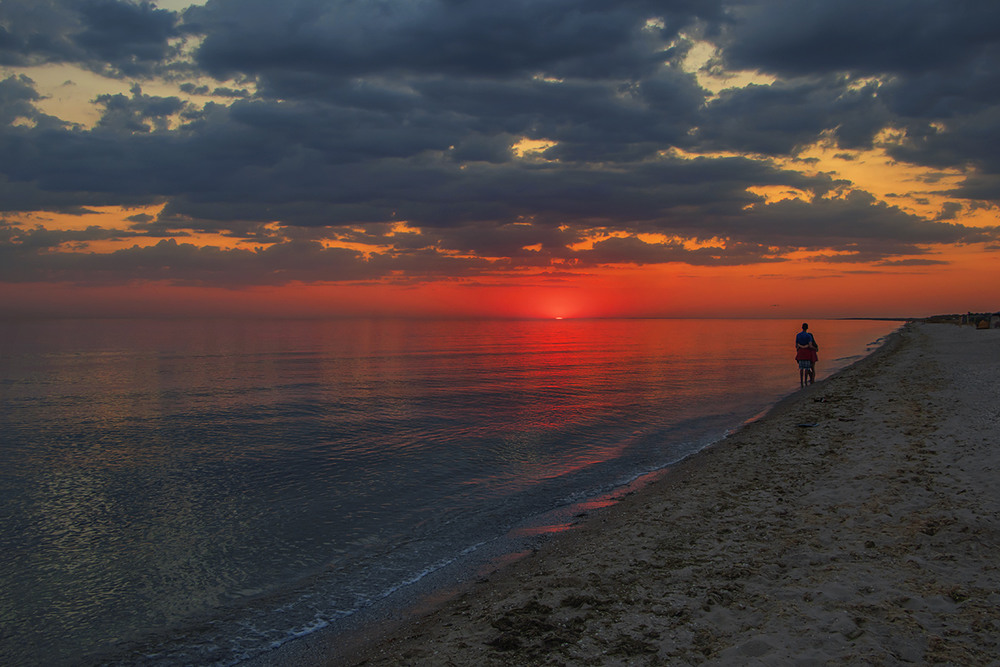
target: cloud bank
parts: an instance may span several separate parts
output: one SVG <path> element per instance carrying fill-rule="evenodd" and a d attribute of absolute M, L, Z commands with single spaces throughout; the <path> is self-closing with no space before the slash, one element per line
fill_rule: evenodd
<path fill-rule="evenodd" d="M 778 263 L 794 252 L 814 252 L 817 261 L 928 265 L 928 246 L 996 241 L 997 229 L 956 222 L 958 211 L 1000 205 L 1000 5 L 944 0 L 718 2 L 702 0 L 406 0 L 215 0 L 177 12 L 129 0 L 5 0 L 0 7 L 0 64 L 9 74 L 0 84 L 0 280 L 101 282 L 143 279 L 218 285 L 457 278 L 626 265 L 679 263 L 703 266 Z M 944 193 L 950 206 L 935 219 L 894 205 L 797 158 L 817 143 L 839 151 L 881 150 L 899 163 L 964 174 L 964 180 Z M 69 66 L 128 83 L 130 92 L 94 95 L 99 121 L 88 127 L 47 114 L 31 68 Z M 160 207 L 155 218 L 137 216 L 126 229 L 63 230 L 31 227 L 17 216 L 42 210 L 80 215 L 105 206 Z M 104 252 L 86 251 L 88 241 L 158 238 L 158 242 Z M 243 245 L 212 247 L 184 238 L 198 233 L 217 235 Z M 716 50 L 698 71 L 692 58 L 707 44 Z M 731 76 L 732 87 L 712 91 L 706 81 Z M 760 194 L 767 189 L 796 193 L 780 199 Z M 169 83 L 177 94 L 151 94 Z"/>

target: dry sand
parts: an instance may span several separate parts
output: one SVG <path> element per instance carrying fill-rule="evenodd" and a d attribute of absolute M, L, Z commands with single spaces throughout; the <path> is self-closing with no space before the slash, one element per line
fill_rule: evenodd
<path fill-rule="evenodd" d="M 838 375 L 795 394 L 764 417 L 672 469 L 663 479 L 586 519 L 578 529 L 554 537 L 537 552 L 475 584 L 437 610 L 345 654 L 336 647 L 313 639 L 310 657 L 275 654 L 275 664 L 384 665 L 649 665 L 1000 664 L 1000 330 L 983 331 L 946 324 L 911 324 L 885 348 Z"/>

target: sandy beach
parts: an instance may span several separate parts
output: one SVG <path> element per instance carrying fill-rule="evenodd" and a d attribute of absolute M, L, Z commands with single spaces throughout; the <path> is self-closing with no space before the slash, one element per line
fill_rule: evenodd
<path fill-rule="evenodd" d="M 359 665 L 619 665 L 1000 664 L 1000 392 L 1000 331 L 915 322 L 871 356 L 831 378 L 795 393 L 759 420 L 670 470 L 663 478 L 609 508 L 581 518 L 577 529 L 551 537 L 538 551 L 474 583 L 435 610 L 375 632 L 349 648 L 318 635 L 282 648 L 259 664 Z M 797 370 L 789 361 L 790 382 L 797 382 Z"/>

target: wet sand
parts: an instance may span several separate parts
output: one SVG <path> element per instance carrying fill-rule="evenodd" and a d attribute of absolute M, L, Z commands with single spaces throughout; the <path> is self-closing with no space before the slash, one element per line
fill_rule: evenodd
<path fill-rule="evenodd" d="M 662 479 L 585 519 L 578 528 L 551 538 L 535 553 L 479 581 L 432 612 L 381 628 L 348 646 L 320 634 L 282 648 L 257 664 L 340 665 L 615 665 L 1000 664 L 1000 330 L 985 331 L 947 324 L 911 324 L 882 349 L 834 377 L 797 392 L 761 419 L 670 470 Z M 797 381 L 797 370 L 790 364 L 790 380 Z"/>

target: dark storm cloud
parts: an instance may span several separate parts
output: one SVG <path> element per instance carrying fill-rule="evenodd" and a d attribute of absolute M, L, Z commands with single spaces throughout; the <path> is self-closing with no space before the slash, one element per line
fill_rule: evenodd
<path fill-rule="evenodd" d="M 35 119 L 39 114 L 34 104 L 42 98 L 36 91 L 31 80 L 25 76 L 13 77 L 0 81 L 0 123 L 5 126 L 10 125 L 19 119 Z"/>
<path fill-rule="evenodd" d="M 87 52 L 91 57 L 110 63 L 128 76 L 142 73 L 142 63 L 156 63 L 170 54 L 168 40 L 179 35 L 176 28 L 177 18 L 172 12 L 158 9 L 150 2 L 135 4 L 113 0 L 85 0 L 77 4 L 81 18 L 82 30 L 72 36 L 72 41 Z"/>
<path fill-rule="evenodd" d="M 840 147 L 849 149 L 870 148 L 875 135 L 884 128 L 890 117 L 877 97 L 878 87 L 873 82 L 852 88 L 853 82 L 842 76 L 829 75 L 776 82 L 771 85 L 752 85 L 745 88 L 723 91 L 718 98 L 710 103 L 702 116 L 697 136 L 700 148 L 712 150 L 735 150 L 774 156 L 793 154 L 796 150 L 812 143 L 825 131 L 830 131 Z"/>
<path fill-rule="evenodd" d="M 724 61 L 734 68 L 763 71 L 793 78 L 837 76 L 858 78 L 877 77 L 880 81 L 869 113 L 857 114 L 856 109 L 837 109 L 840 120 L 828 124 L 844 147 L 863 145 L 881 125 L 905 132 L 903 144 L 889 147 L 892 157 L 921 165 L 941 167 L 974 167 L 991 174 L 1000 173 L 1000 124 L 1000 37 L 1000 3 L 971 0 L 890 0 L 874 3 L 863 0 L 787 0 L 766 0 L 745 5 L 734 5 L 723 33 Z M 997 193 L 991 192 L 988 197 L 997 202 Z"/>
<path fill-rule="evenodd" d="M 140 197 L 124 196 L 104 191 L 98 192 L 63 191 L 54 192 L 41 189 L 36 185 L 17 182 L 13 183 L 0 175 L 0 212 L 49 211 L 77 215 L 84 215 L 92 212 L 88 207 L 111 206 L 137 206 L 150 203 L 151 199 L 147 194 Z"/>
<path fill-rule="evenodd" d="M 158 97 L 143 95 L 139 86 L 134 85 L 131 98 L 121 94 L 98 96 L 95 101 L 105 109 L 98 126 L 102 128 L 113 128 L 121 132 L 131 133 L 138 132 L 148 132 L 154 129 L 168 129 L 170 117 L 184 110 L 187 105 L 178 97 Z"/>
<path fill-rule="evenodd" d="M 554 224 L 593 219 L 608 225 L 653 220 L 678 207 L 741 207 L 755 200 L 744 191 L 747 184 L 785 184 L 822 191 L 830 186 L 827 178 L 807 178 L 746 159 L 661 160 L 625 163 L 612 168 L 580 161 L 536 164 L 513 163 L 509 147 L 514 135 L 491 133 L 488 120 L 480 133 L 466 126 L 485 122 L 466 110 L 449 115 L 400 110 L 378 111 L 306 103 L 259 101 L 238 102 L 229 107 L 214 105 L 193 116 L 182 130 L 164 130 L 167 118 L 186 109 L 178 99 L 146 96 L 136 87 L 130 96 L 102 96 L 104 114 L 94 131 L 42 132 L 20 127 L 0 133 L 2 151 L 14 158 L 6 167 L 10 178 L 55 192 L 105 192 L 136 198 L 147 192 L 151 202 L 170 196 L 167 215 L 220 220 L 220 229 L 230 220 L 281 220 L 291 225 L 320 226 L 399 219 L 430 226 L 450 226 L 490 219 L 500 224 L 525 217 Z M 606 131 L 606 140 L 627 143 L 642 138 L 640 122 Z M 563 123 L 599 135 L 581 116 Z M 22 107 L 31 102 L 29 89 L 22 85 L 16 103 Z"/>
<path fill-rule="evenodd" d="M 852 184 L 775 165 L 823 137 L 844 149 L 870 148 L 887 128 L 903 138 L 885 147 L 896 160 L 942 169 L 969 168 L 969 176 L 952 197 L 1000 201 L 1000 49 L 997 12 L 990 3 L 766 0 L 749 4 L 694 0 L 415 0 L 408 2 L 337 0 L 212 0 L 179 14 L 130 0 L 4 0 L 0 6 L 0 64 L 74 63 L 96 71 L 139 79 L 128 95 L 98 95 L 93 101 L 102 116 L 92 129 L 71 126 L 41 112 L 42 98 L 30 78 L 13 76 L 0 83 L 0 210 L 80 211 L 92 206 L 166 204 L 158 219 L 134 219 L 134 234 L 180 236 L 195 230 L 275 245 L 266 251 L 209 249 L 183 243 L 67 257 L 41 251 L 23 231 L 5 238 L 6 273 L 65 278 L 73 274 L 217 282 L 372 279 L 390 275 L 467 275 L 571 261 L 577 266 L 656 263 L 727 264 L 773 262 L 795 249 L 872 261 L 923 253 L 919 244 L 979 242 L 996 236 L 996 230 L 975 230 L 949 221 L 963 209 L 956 203 L 937 220 L 922 219 L 859 192 L 840 197 Z M 696 34 L 718 42 L 722 64 L 776 75 L 775 84 L 734 88 L 712 96 L 681 65 Z M 144 91 L 148 76 L 187 67 L 202 79 L 177 83 L 185 94 L 214 95 L 216 102 L 204 105 Z M 747 188 L 772 185 L 806 193 L 807 199 L 769 203 Z M 322 247 L 329 238 L 381 247 L 371 255 Z M 694 249 L 678 241 L 648 242 L 621 236 L 643 233 L 704 241 Z M 522 158 L 511 147 L 524 138 L 548 142 Z M 672 149 L 749 155 L 682 159 Z M 186 66 L 174 62 L 184 38 L 198 45 Z M 571 248 L 583 239 L 607 237 L 585 252 Z M 397 231 L 395 221 L 405 221 L 423 233 Z"/>
<path fill-rule="evenodd" d="M 410 2 L 369 2 L 317 0 L 211 0 L 205 7 L 188 9 L 186 19 L 207 34 L 197 54 L 198 63 L 208 71 L 221 75 L 289 70 L 347 77 L 393 72 L 500 77 L 546 72 L 557 76 L 628 77 L 655 69 L 658 63 L 645 41 L 653 36 L 669 38 L 698 18 L 718 11 L 718 2 L 656 2 L 644 0 L 595 1 L 591 0 L 511 0 L 500 4 L 491 0 L 414 0 Z M 643 32 L 647 18 L 664 17 L 664 28 Z"/>
<path fill-rule="evenodd" d="M 768 238 L 792 238 L 797 245 L 809 246 L 834 245 L 850 241 L 895 240 L 926 244 L 986 241 L 995 231 L 966 227 L 958 224 L 942 222 L 927 222 L 917 216 L 906 213 L 895 207 L 879 202 L 867 193 L 853 191 L 844 199 L 823 199 L 810 202 L 799 200 L 784 200 L 763 206 L 755 207 L 743 216 L 728 224 L 730 233 L 739 233 L 742 228 L 746 234 L 759 234 Z"/>
<path fill-rule="evenodd" d="M 939 168 L 944 168 L 962 165 L 975 165 L 987 173 L 995 174 L 1000 173 L 1000 119 L 999 106 L 994 109 L 964 116 L 946 123 L 941 127 L 927 127 L 922 131 L 911 130 L 903 143 L 893 148 L 890 154 L 898 159 Z"/>
<path fill-rule="evenodd" d="M 994 173 L 985 175 L 979 174 L 970 176 L 966 178 L 958 188 L 950 192 L 951 196 L 977 200 L 989 200 L 1000 202 L 1000 174 Z"/>
<path fill-rule="evenodd" d="M 428 111 L 436 116 L 445 114 L 474 133 L 518 135 L 558 142 L 557 146 L 546 152 L 544 157 L 572 162 L 600 160 L 628 161 L 647 157 L 668 146 L 687 143 L 687 134 L 696 120 L 706 95 L 691 75 L 671 69 L 665 69 L 632 86 L 621 82 L 574 80 L 557 82 L 533 79 L 508 81 L 437 78 L 415 82 L 414 87 Z"/>
<path fill-rule="evenodd" d="M 165 59 L 176 53 L 169 40 L 180 35 L 177 14 L 159 9 L 151 2 L 130 2 L 126 0 L 5 0 L 0 7 L 0 65 L 20 66 L 50 63 L 75 63 L 106 74 L 126 76 L 143 76 L 159 68 Z"/>
<path fill-rule="evenodd" d="M 731 4 L 724 42 L 726 60 L 737 69 L 758 69 L 786 75 L 809 75 L 850 71 L 862 75 L 875 75 L 889 72 L 918 77 L 929 71 L 957 66 L 996 45 L 998 37 L 996 27 L 1000 22 L 1000 4 L 976 0 L 848 0 L 765 0 Z"/>

